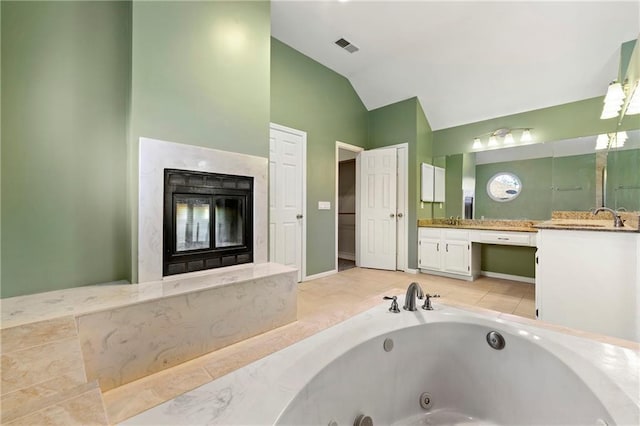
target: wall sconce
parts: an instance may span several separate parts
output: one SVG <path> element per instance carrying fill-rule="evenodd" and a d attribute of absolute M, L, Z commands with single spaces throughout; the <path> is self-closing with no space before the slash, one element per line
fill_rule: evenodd
<path fill-rule="evenodd" d="M 640 79 L 632 85 L 627 81 L 622 84 L 613 80 L 609 85 L 604 100 L 603 110 L 600 119 L 607 119 L 614 118 L 620 115 L 620 119 L 627 115 L 640 114 L 640 91 L 638 88 L 640 85 Z M 625 109 L 623 109 L 625 103 L 624 101 L 627 96 L 629 96 Z"/>
<path fill-rule="evenodd" d="M 597 135 L 596 144 L 595 150 L 599 150 L 619 148 L 623 147 L 625 142 L 628 138 L 627 132 L 623 131 L 621 132 Z"/>
<path fill-rule="evenodd" d="M 532 141 L 531 128 L 502 128 L 485 134 L 474 137 L 472 149 L 479 150 L 483 148 L 483 145 L 481 139 L 482 136 L 489 136 L 487 144 L 487 148 L 495 148 L 501 145 L 498 139 L 502 139 L 502 145 L 508 146 L 516 143 L 513 135 L 514 131 L 522 131 L 519 141 L 522 142 L 528 142 Z"/>

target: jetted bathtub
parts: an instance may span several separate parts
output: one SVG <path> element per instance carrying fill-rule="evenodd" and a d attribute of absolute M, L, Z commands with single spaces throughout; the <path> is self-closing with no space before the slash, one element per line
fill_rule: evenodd
<path fill-rule="evenodd" d="M 486 314 L 434 303 L 435 311 L 388 313 L 388 304 L 381 305 L 243 368 L 130 419 L 125 424 L 346 425 L 372 420 L 373 425 L 443 425 L 447 424 L 528 425 L 640 425 L 640 352 L 502 319 L 500 314 Z M 503 349 L 492 348 L 500 346 L 500 336 L 505 340 Z M 487 335 L 493 331 L 501 336 Z"/>

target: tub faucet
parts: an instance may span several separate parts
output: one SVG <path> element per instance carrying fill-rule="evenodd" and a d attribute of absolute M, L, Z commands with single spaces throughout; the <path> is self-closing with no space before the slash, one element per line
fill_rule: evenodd
<path fill-rule="evenodd" d="M 596 215 L 600 212 L 602 211 L 606 211 L 610 212 L 613 216 L 614 220 L 614 227 L 622 227 L 624 226 L 623 222 L 621 218 L 616 211 L 606 207 L 600 207 L 598 208 L 593 210 L 592 214 Z"/>
<path fill-rule="evenodd" d="M 405 300 L 405 304 L 403 307 L 404 310 L 411 311 L 417 311 L 416 304 L 416 298 L 423 299 L 424 295 L 423 290 L 417 282 L 412 282 L 409 286 L 406 293 Z"/>

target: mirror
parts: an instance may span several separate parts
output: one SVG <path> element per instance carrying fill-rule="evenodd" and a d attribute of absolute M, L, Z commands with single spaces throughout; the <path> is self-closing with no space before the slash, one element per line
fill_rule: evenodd
<path fill-rule="evenodd" d="M 474 219 L 518 219 L 549 220 L 552 210 L 584 211 L 603 205 L 616 209 L 624 208 L 628 211 L 640 211 L 640 130 L 627 131 L 628 138 L 622 147 L 599 150 L 595 149 L 597 135 L 578 138 L 484 151 L 470 154 L 460 154 L 437 158 L 438 163 L 447 170 L 447 182 L 474 181 L 474 190 L 472 195 L 468 188 L 447 187 L 446 204 L 438 211 L 434 210 L 434 217 L 463 216 L 464 199 L 474 195 Z M 518 177 L 521 183 L 520 189 L 509 202 L 493 199 L 487 192 L 489 181 L 499 173 L 510 173 Z"/>

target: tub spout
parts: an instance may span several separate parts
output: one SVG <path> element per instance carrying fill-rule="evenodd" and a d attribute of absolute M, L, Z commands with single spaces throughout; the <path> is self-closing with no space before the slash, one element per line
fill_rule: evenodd
<path fill-rule="evenodd" d="M 405 300 L 405 304 L 403 307 L 404 310 L 411 311 L 417 311 L 416 304 L 416 298 L 423 299 L 424 295 L 423 290 L 417 282 L 412 282 L 409 286 L 406 293 Z"/>

